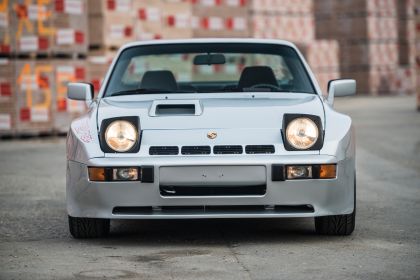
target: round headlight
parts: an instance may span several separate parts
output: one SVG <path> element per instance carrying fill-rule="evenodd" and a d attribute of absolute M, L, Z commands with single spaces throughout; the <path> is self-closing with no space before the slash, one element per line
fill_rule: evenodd
<path fill-rule="evenodd" d="M 105 140 L 108 146 L 114 150 L 118 152 L 125 152 L 131 149 L 135 144 L 137 140 L 137 131 L 134 125 L 127 121 L 121 120 L 117 120 L 119 121 L 115 121 L 108 125 L 105 132 Z"/>
<path fill-rule="evenodd" d="M 318 129 L 317 125 L 311 119 L 303 117 L 304 118 L 299 118 L 295 119 L 289 123 L 286 129 L 286 138 L 290 145 L 297 149 L 302 149 L 300 150 L 308 149 L 313 146 L 316 142 L 319 136 Z"/>

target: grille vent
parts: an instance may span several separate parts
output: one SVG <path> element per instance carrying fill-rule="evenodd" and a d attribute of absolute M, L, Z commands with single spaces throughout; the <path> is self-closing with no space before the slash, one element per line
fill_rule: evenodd
<path fill-rule="evenodd" d="M 183 146 L 181 150 L 181 153 L 184 155 L 197 155 L 210 154 L 210 146 Z"/>
<path fill-rule="evenodd" d="M 179 152 L 179 148 L 176 146 L 151 146 L 149 149 L 149 154 L 152 155 L 177 155 Z"/>
<path fill-rule="evenodd" d="M 213 151 L 214 154 L 241 154 L 243 153 L 243 149 L 242 146 L 238 145 L 217 145 L 219 146 L 214 146 Z"/>
<path fill-rule="evenodd" d="M 275 151 L 275 149 L 273 145 L 247 145 L 245 149 L 247 154 L 273 154 Z"/>

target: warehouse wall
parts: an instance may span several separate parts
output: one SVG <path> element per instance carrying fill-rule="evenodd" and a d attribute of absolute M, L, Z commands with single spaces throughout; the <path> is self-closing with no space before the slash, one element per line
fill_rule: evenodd
<path fill-rule="evenodd" d="M 416 79 L 420 58 L 416 56 L 420 49 L 420 0 L 406 0 L 184 0 L 0 0 L 0 135 L 31 134 L 65 132 L 71 119 L 81 114 L 86 109 L 84 103 L 71 101 L 66 98 L 66 83 L 72 81 L 87 81 L 92 83 L 98 93 L 102 79 L 117 50 L 122 44 L 136 40 L 206 37 L 238 37 L 275 38 L 289 40 L 297 44 L 307 59 L 325 94 L 328 81 L 342 77 L 355 78 L 358 83 L 358 94 L 380 95 L 387 94 L 412 94 L 420 90 L 420 78 Z"/>

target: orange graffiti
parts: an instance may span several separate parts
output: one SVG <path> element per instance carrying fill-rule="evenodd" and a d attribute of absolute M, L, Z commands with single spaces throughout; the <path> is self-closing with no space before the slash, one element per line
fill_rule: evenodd
<path fill-rule="evenodd" d="M 40 35 L 50 36 L 55 34 L 55 27 L 49 27 L 45 26 L 45 22 L 52 16 L 52 11 L 48 9 L 43 9 L 49 6 L 51 0 L 37 0 L 36 6 L 37 12 L 37 26 L 36 32 Z M 18 20 L 18 26 L 17 30 L 16 35 L 19 39 L 21 37 L 24 30 L 26 30 L 30 33 L 34 33 L 34 26 L 29 17 L 28 11 L 28 7 L 32 4 L 32 0 L 25 0 L 23 4 L 15 4 L 14 7 Z"/>
<path fill-rule="evenodd" d="M 33 72 L 29 63 L 25 63 L 20 72 L 17 80 L 17 84 L 25 91 L 22 93 L 26 95 L 26 107 L 41 108 L 50 108 L 51 104 L 51 88 L 48 79 L 45 77 L 53 70 L 51 65 L 36 65 Z M 33 98 L 34 90 L 43 94 L 44 94 L 44 101 L 41 103 L 33 104 Z M 35 84 L 36 88 L 33 87 Z"/>

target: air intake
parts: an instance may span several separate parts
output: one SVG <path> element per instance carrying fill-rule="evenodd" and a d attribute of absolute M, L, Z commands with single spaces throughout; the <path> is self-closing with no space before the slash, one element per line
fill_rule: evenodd
<path fill-rule="evenodd" d="M 245 148 L 246 153 L 249 154 L 273 154 L 275 151 L 275 149 L 273 145 L 247 145 Z"/>
<path fill-rule="evenodd" d="M 178 155 L 179 153 L 179 148 L 176 146 L 151 146 L 149 149 L 149 155 Z"/>
<path fill-rule="evenodd" d="M 196 115 L 195 104 L 160 104 L 156 106 L 156 113 L 155 111 L 156 116 L 167 115 Z"/>
<path fill-rule="evenodd" d="M 181 153 L 184 155 L 197 155 L 210 154 L 210 146 L 183 146 L 181 149 Z"/>
<path fill-rule="evenodd" d="M 239 145 L 217 145 L 219 146 L 214 146 L 213 151 L 214 154 L 242 154 L 243 152 L 243 147 Z"/>

